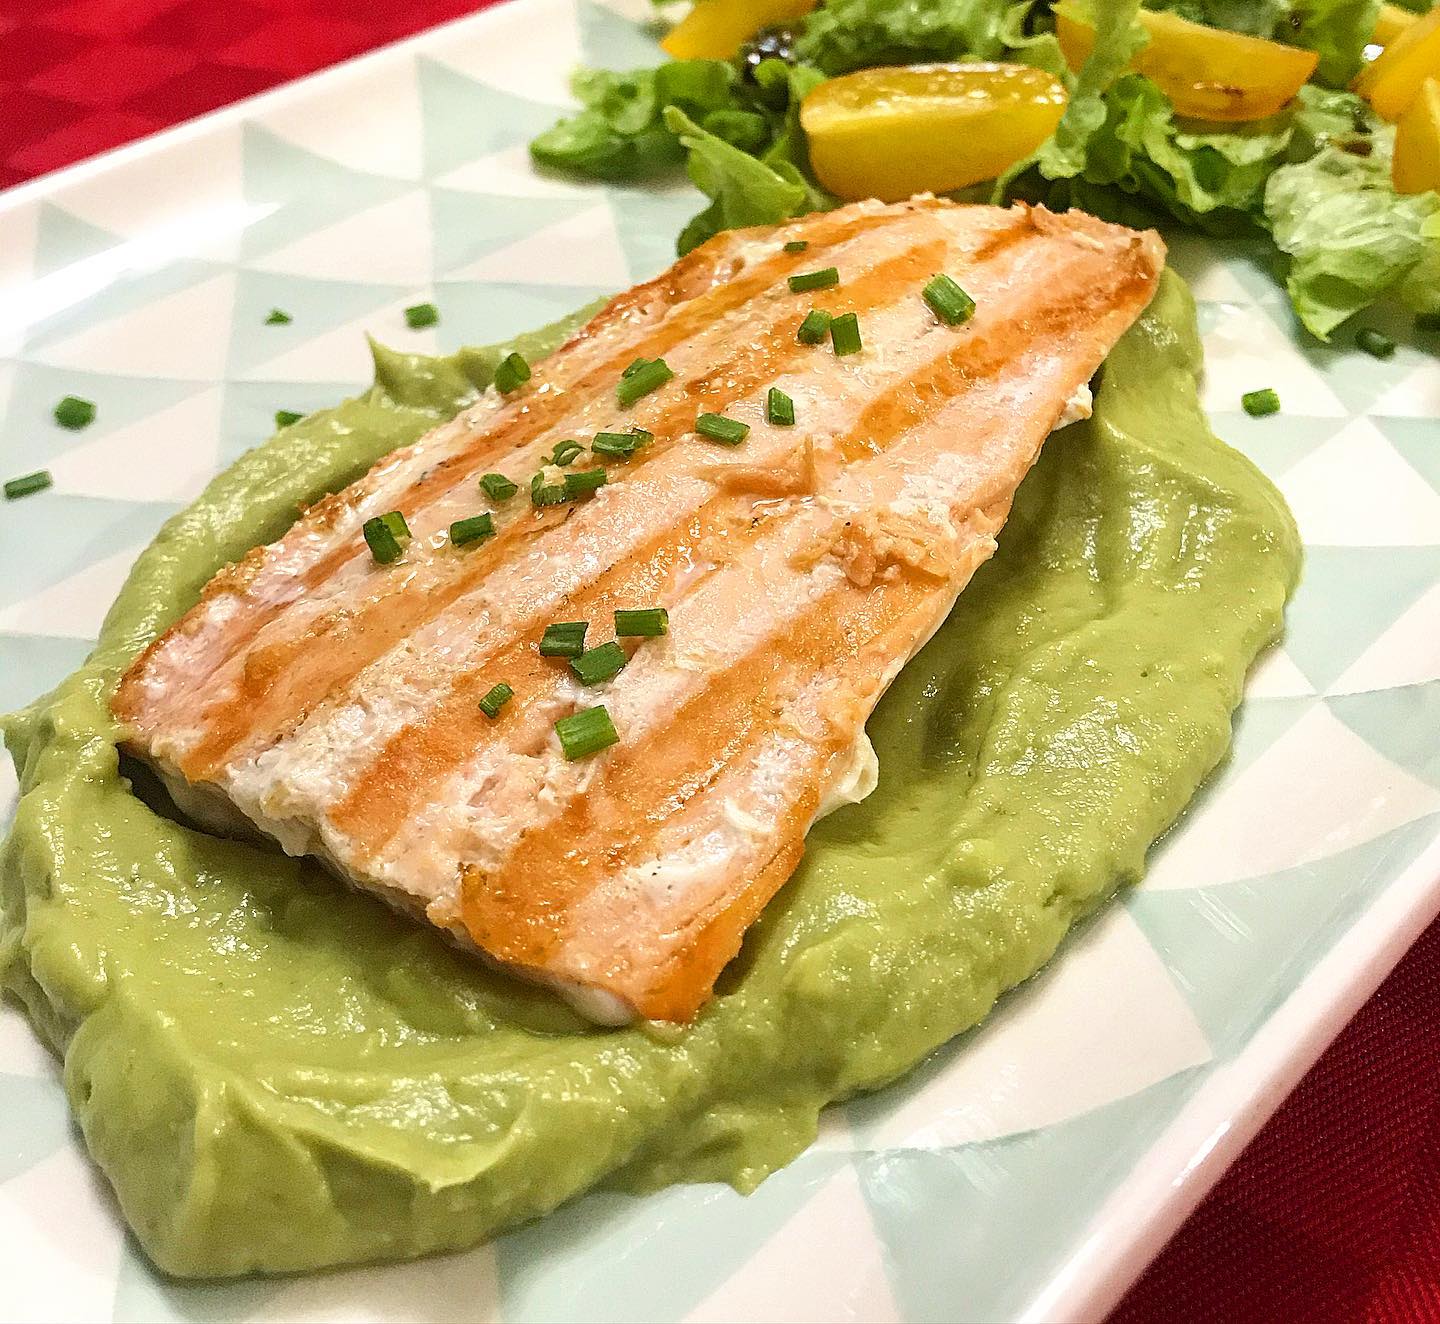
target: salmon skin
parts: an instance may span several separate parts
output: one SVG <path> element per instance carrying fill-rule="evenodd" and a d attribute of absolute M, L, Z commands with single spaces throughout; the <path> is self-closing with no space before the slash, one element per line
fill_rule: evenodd
<path fill-rule="evenodd" d="M 761 910 L 799 863 L 806 831 L 828 802 L 865 791 L 864 722 L 899 669 L 936 629 L 979 564 L 992 554 L 1016 489 L 1067 406 L 1153 295 L 1164 259 L 1161 239 L 1072 212 L 968 206 L 920 197 L 901 204 L 861 203 L 771 227 L 721 233 L 652 281 L 619 296 L 509 395 L 490 390 L 470 408 L 307 511 L 283 538 L 217 573 L 193 608 L 134 662 L 112 700 L 128 750 L 157 768 L 183 809 L 216 830 L 259 830 L 292 855 L 309 855 L 516 974 L 550 985 L 596 1021 L 692 1018 Z M 538 646 L 548 623 L 588 621 L 587 648 L 614 639 L 613 612 L 661 606 L 670 614 L 664 637 L 619 640 L 628 660 L 616 677 L 590 686 Z M 569 438 L 588 447 L 543 485 L 603 464 L 608 481 L 591 496 L 536 506 L 525 485 Z M 603 703 L 619 741 L 587 758 L 566 759 L 555 722 Z M 796 329 L 811 307 L 858 317 L 860 350 L 802 342 Z M 414 534 L 397 560 L 381 565 L 361 534 L 365 519 L 400 510 Z M 950 326 L 921 293 L 936 273 L 949 274 L 976 302 L 970 320 Z M 616 386 L 635 359 L 663 359 L 673 376 L 626 406 Z M 595 433 L 640 428 L 652 435 L 629 459 L 588 450 Z M 494 535 L 465 547 L 451 544 L 450 524 L 493 508 Z M 750 427 L 737 445 L 696 433 L 697 415 L 715 412 Z M 477 480 L 498 471 L 521 485 L 517 496 L 490 503 Z M 794 424 L 766 422 L 770 387 L 793 400 Z M 833 267 L 838 283 L 794 291 L 787 277 Z M 501 681 L 515 694 L 494 718 L 479 703 Z"/>

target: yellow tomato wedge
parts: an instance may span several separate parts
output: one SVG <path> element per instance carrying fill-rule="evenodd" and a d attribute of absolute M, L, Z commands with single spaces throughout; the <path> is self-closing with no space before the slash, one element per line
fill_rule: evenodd
<path fill-rule="evenodd" d="M 1436 8 L 1417 20 L 1397 36 L 1376 59 L 1359 74 L 1352 84 L 1353 89 L 1366 98 L 1380 116 L 1396 121 L 1415 96 L 1427 77 L 1440 77 L 1440 8 Z"/>
<path fill-rule="evenodd" d="M 691 11 L 661 41 L 662 48 L 675 59 L 728 59 L 734 56 L 744 42 L 762 28 L 799 18 L 814 8 L 817 0 L 698 0 Z"/>
<path fill-rule="evenodd" d="M 1417 20 L 1418 15 L 1391 3 L 1381 3 L 1371 40 L 1373 44 L 1383 47 L 1388 46 Z"/>
<path fill-rule="evenodd" d="M 875 197 L 887 202 L 903 200 L 919 192 L 948 192 L 995 177 L 1048 139 L 1063 113 L 1067 97 L 1063 84 L 1043 70 L 1006 62 L 869 68 L 821 83 L 805 97 L 800 113 L 814 172 L 825 188 L 847 200 Z"/>
<path fill-rule="evenodd" d="M 1393 180 L 1397 192 L 1411 194 L 1432 190 L 1440 191 L 1440 79 L 1429 78 L 1399 119 L 1395 138 L 1393 164 Z"/>
<path fill-rule="evenodd" d="M 1276 113 L 1290 101 L 1315 70 L 1319 54 L 1256 37 L 1207 27 L 1164 12 L 1140 11 L 1139 18 L 1150 39 L 1134 58 L 1130 68 L 1151 78 L 1170 98 L 1178 115 L 1212 121 L 1234 122 L 1261 119 Z M 1063 3 L 1056 7 L 1057 35 L 1068 64 L 1078 70 L 1089 56 L 1095 41 L 1095 28 L 1081 7 Z"/>

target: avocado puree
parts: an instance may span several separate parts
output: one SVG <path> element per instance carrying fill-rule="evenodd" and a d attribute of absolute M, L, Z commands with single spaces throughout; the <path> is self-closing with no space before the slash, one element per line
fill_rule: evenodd
<path fill-rule="evenodd" d="M 466 1246 L 599 1183 L 636 1191 L 678 1181 L 721 1180 L 747 1190 L 808 1145 L 825 1103 L 884 1085 L 988 1012 L 998 995 L 1046 963 L 1073 922 L 1141 874 L 1146 851 L 1224 754 L 1247 665 L 1278 632 L 1300 559 L 1296 532 L 1281 498 L 1248 462 L 1209 434 L 1194 389 L 1201 356 L 1188 290 L 1168 274 L 1153 305 L 1107 360 L 1092 421 L 1056 433 L 1021 489 L 995 559 L 981 570 L 944 627 L 901 675 L 868 726 L 882 766 L 878 790 L 815 826 L 802 867 L 771 905 L 693 1025 L 595 1029 L 551 996 L 488 971 L 415 923 L 339 886 L 314 865 L 182 827 L 137 797 L 119 764 L 106 697 L 135 652 L 179 615 L 218 567 L 283 531 L 298 509 L 457 410 L 488 380 L 501 351 L 469 351 L 438 361 L 376 349 L 377 385 L 367 394 L 288 429 L 223 473 L 141 556 L 83 669 L 6 725 L 23 795 L 4 855 L 0 979 L 65 1061 L 65 1088 L 86 1139 L 145 1248 L 161 1267 L 180 1276 L 291 1270 Z M 521 341 L 532 358 L 559 339 L 564 326 Z"/>

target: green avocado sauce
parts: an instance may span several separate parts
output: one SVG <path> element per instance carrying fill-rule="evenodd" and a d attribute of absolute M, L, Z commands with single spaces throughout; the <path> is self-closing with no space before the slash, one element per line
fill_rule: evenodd
<path fill-rule="evenodd" d="M 1283 605 L 1299 569 L 1299 541 L 1282 499 L 1246 460 L 1211 437 L 1195 394 L 1200 352 L 1188 290 L 1168 275 L 1153 305 L 1107 360 L 1093 420 L 1056 433 L 1021 489 L 997 556 L 979 572 L 943 629 L 904 671 L 868 725 L 882 765 L 879 790 L 814 827 L 803 864 L 752 931 L 712 1001 L 691 1026 L 588 1027 L 550 995 L 490 972 L 428 931 L 334 882 L 313 864 L 189 829 L 147 806 L 121 770 L 106 699 L 130 658 L 189 605 L 215 569 L 283 531 L 301 504 L 342 485 L 470 400 L 511 347 L 535 359 L 574 322 L 500 348 L 435 360 L 377 350 L 377 385 L 365 395 L 296 425 L 244 457 L 166 526 L 137 564 L 84 668 L 6 725 L 23 795 L 1 862 L 0 981 L 65 1061 L 65 1088 L 86 1140 L 146 1250 L 163 1269 L 185 1276 L 303 1269 L 466 1246 L 598 1184 L 638 1191 L 677 1181 L 720 1180 L 748 1190 L 810 1143 L 825 1103 L 884 1085 L 988 1013 L 999 994 L 1039 969 L 1075 921 L 1142 873 L 1146 852 L 1225 753 L 1247 665 L 1281 630 Z"/>

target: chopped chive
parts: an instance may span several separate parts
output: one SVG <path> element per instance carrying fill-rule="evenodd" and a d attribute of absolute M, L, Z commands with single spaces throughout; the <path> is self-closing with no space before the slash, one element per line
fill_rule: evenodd
<path fill-rule="evenodd" d="M 797 340 L 802 344 L 816 345 L 824 341 L 827 336 L 832 318 L 828 312 L 820 309 L 812 309 L 806 314 L 797 331 Z"/>
<path fill-rule="evenodd" d="M 486 716 L 493 720 L 497 718 L 503 708 L 513 697 L 514 691 L 508 684 L 501 682 L 493 686 L 479 702 L 479 707 Z"/>
<path fill-rule="evenodd" d="M 594 685 L 613 679 L 626 665 L 628 658 L 623 648 L 617 642 L 611 641 L 585 651 L 579 656 L 570 660 L 569 667 L 573 674 L 585 685 Z"/>
<path fill-rule="evenodd" d="M 1355 343 L 1360 349 L 1378 359 L 1387 359 L 1394 355 L 1397 346 L 1394 341 L 1379 331 L 1369 328 L 1364 328 L 1356 332 Z"/>
<path fill-rule="evenodd" d="M 292 316 L 283 310 L 276 308 L 272 308 L 264 322 L 265 325 L 289 325 L 293 320 Z"/>
<path fill-rule="evenodd" d="M 975 311 L 975 302 L 962 287 L 949 276 L 938 272 L 925 286 L 922 292 L 923 299 L 940 320 L 951 326 L 959 325 L 969 320 Z"/>
<path fill-rule="evenodd" d="M 449 538 L 452 544 L 458 547 L 493 536 L 495 532 L 492 515 L 488 512 L 453 522 L 449 528 Z"/>
<path fill-rule="evenodd" d="M 1420 313 L 1415 317 L 1414 324 L 1417 331 L 1434 333 L 1440 332 L 1440 312 Z"/>
<path fill-rule="evenodd" d="M 618 742 L 619 737 L 604 705 L 598 705 L 558 720 L 554 726 L 566 760 L 573 761 L 587 757 Z"/>
<path fill-rule="evenodd" d="M 567 499 L 572 500 L 591 495 L 607 482 L 607 478 L 604 468 L 594 468 L 566 474 L 564 478 L 564 491 Z"/>
<path fill-rule="evenodd" d="M 832 319 L 829 328 L 833 349 L 836 356 L 843 356 L 859 352 L 862 347 L 861 337 L 857 315 L 852 312 Z"/>
<path fill-rule="evenodd" d="M 512 352 L 503 359 L 495 370 L 493 382 L 497 390 L 502 394 L 510 394 L 531 377 L 531 369 L 524 357 L 517 352 Z"/>
<path fill-rule="evenodd" d="M 507 500 L 516 494 L 518 488 L 516 484 L 500 473 L 487 473 L 479 479 L 480 486 L 490 500 L 498 504 Z"/>
<path fill-rule="evenodd" d="M 749 425 L 716 413 L 704 413 L 696 419 L 695 432 L 709 439 L 727 445 L 737 445 L 744 440 L 750 429 Z"/>
<path fill-rule="evenodd" d="M 283 429 L 300 421 L 305 416 L 298 412 L 287 410 L 276 410 L 274 417 L 276 429 Z"/>
<path fill-rule="evenodd" d="M 653 361 L 645 357 L 641 356 L 633 360 L 622 373 L 622 379 L 631 377 L 648 363 Z"/>
<path fill-rule="evenodd" d="M 668 633 L 668 612 L 664 607 L 639 609 L 618 609 L 614 612 L 615 634 L 621 637 L 659 637 Z"/>
<path fill-rule="evenodd" d="M 69 430 L 79 430 L 89 425 L 96 417 L 96 407 L 93 402 L 67 394 L 54 408 L 54 418 L 59 425 Z"/>
<path fill-rule="evenodd" d="M 549 463 L 558 467 L 562 467 L 568 465 L 582 453 L 584 448 L 579 442 L 572 439 L 567 439 L 556 444 L 550 458 Z"/>
<path fill-rule="evenodd" d="M 778 388 L 772 386 L 768 391 L 766 399 L 766 419 L 768 423 L 778 426 L 792 426 L 795 422 L 794 400 Z"/>
<path fill-rule="evenodd" d="M 643 429 L 635 429 L 627 433 L 603 432 L 597 433 L 593 439 L 591 449 L 596 454 L 625 458 L 629 458 L 640 448 L 653 440 L 653 434 Z"/>
<path fill-rule="evenodd" d="M 3 487 L 4 495 L 7 500 L 14 500 L 43 490 L 51 486 L 53 481 L 51 474 L 45 469 L 5 481 Z"/>
<path fill-rule="evenodd" d="M 634 362 L 617 385 L 616 395 L 619 406 L 625 409 L 643 397 L 672 379 L 674 374 L 662 358 Z"/>
<path fill-rule="evenodd" d="M 432 303 L 425 303 L 407 307 L 404 311 L 404 316 L 408 327 L 412 329 L 420 329 L 438 324 L 439 318 L 438 309 Z"/>
<path fill-rule="evenodd" d="M 839 282 L 838 268 L 830 267 L 812 272 L 793 275 L 786 279 L 791 292 L 803 292 L 836 286 Z"/>
<path fill-rule="evenodd" d="M 362 530 L 365 539 L 376 562 L 389 565 L 402 555 L 404 543 L 410 538 L 410 532 L 403 516 L 397 510 L 365 520 Z"/>
<path fill-rule="evenodd" d="M 1267 388 L 1246 393 L 1241 398 L 1242 407 L 1247 414 L 1253 417 L 1262 417 L 1279 412 L 1281 405 L 1279 395 L 1272 389 Z"/>
<path fill-rule="evenodd" d="M 568 499 L 565 487 L 561 484 L 532 483 L 531 490 L 531 502 L 536 508 L 564 504 Z M 543 474 L 536 477 L 543 478 Z"/>
<path fill-rule="evenodd" d="M 540 655 L 573 658 L 578 657 L 585 651 L 584 642 L 588 621 L 550 623 L 546 628 L 538 647 Z"/>
<path fill-rule="evenodd" d="M 807 250 L 809 246 L 808 241 L 802 240 L 791 240 L 784 244 L 783 251 L 787 253 L 799 253 Z"/>

